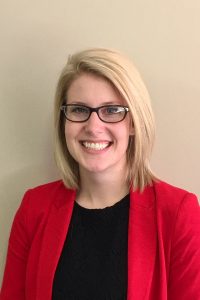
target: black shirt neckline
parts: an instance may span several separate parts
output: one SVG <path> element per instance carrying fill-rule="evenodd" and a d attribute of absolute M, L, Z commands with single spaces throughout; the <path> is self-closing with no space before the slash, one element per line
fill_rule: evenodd
<path fill-rule="evenodd" d="M 123 207 L 128 205 L 129 203 L 129 198 L 130 194 L 129 193 L 126 195 L 121 199 L 114 204 L 110 206 L 107 206 L 103 208 L 88 208 L 84 207 L 75 201 L 75 205 L 74 203 L 75 208 L 79 210 L 79 211 L 91 213 L 98 213 L 109 212 L 107 211 Z"/>

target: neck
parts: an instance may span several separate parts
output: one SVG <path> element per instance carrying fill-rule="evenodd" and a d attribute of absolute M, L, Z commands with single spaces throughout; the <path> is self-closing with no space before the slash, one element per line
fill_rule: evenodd
<path fill-rule="evenodd" d="M 123 198 L 129 192 L 129 188 L 126 180 L 126 176 L 125 172 L 120 172 L 113 174 L 103 172 L 103 174 L 87 173 L 80 170 L 81 186 L 76 201 L 82 206 L 88 208 L 103 208 L 107 206 L 111 206 Z"/>

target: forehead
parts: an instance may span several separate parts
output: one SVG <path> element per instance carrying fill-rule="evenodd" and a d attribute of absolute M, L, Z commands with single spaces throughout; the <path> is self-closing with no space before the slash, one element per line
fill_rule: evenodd
<path fill-rule="evenodd" d="M 88 73 L 84 73 L 80 75 L 79 75 L 71 84 L 67 92 L 66 99 L 67 97 L 67 103 L 74 103 L 79 102 L 88 104 L 96 104 L 98 105 L 106 103 L 110 103 L 121 104 L 126 105 L 125 101 L 114 86 L 113 85 L 113 84 L 103 77 L 96 75 Z"/>

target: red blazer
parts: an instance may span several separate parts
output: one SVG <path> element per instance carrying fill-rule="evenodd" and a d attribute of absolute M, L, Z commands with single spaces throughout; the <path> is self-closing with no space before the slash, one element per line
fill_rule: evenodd
<path fill-rule="evenodd" d="M 185 191 L 171 186 L 163 182 L 159 182 L 145 189 L 143 193 L 130 191 L 130 201 L 128 247 L 128 300 L 200 300 L 200 209 L 196 196 Z M 76 192 L 65 188 L 61 180 L 29 190 L 25 195 L 21 205 L 14 219 L 9 242 L 7 259 L 0 300 L 51 300 L 53 278 L 66 236 L 72 213 Z"/>

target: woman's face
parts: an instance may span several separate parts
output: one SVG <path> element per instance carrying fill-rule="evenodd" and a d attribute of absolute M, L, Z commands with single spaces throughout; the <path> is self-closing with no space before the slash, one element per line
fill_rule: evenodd
<path fill-rule="evenodd" d="M 128 112 L 124 120 L 118 123 L 106 123 L 100 120 L 96 112 L 92 112 L 90 119 L 82 123 L 77 123 L 66 120 L 65 127 L 65 133 L 67 146 L 70 153 L 75 160 L 79 164 L 80 174 L 85 174 L 85 172 L 99 173 L 110 172 L 111 176 L 114 176 L 115 172 L 124 172 L 126 165 L 126 152 L 128 145 L 130 134 L 133 134 L 133 129 L 130 129 L 130 117 Z M 125 101 L 122 98 L 108 81 L 98 76 L 86 73 L 81 75 L 73 81 L 67 93 L 67 104 L 82 104 L 93 108 L 109 104 L 126 105 Z"/>

